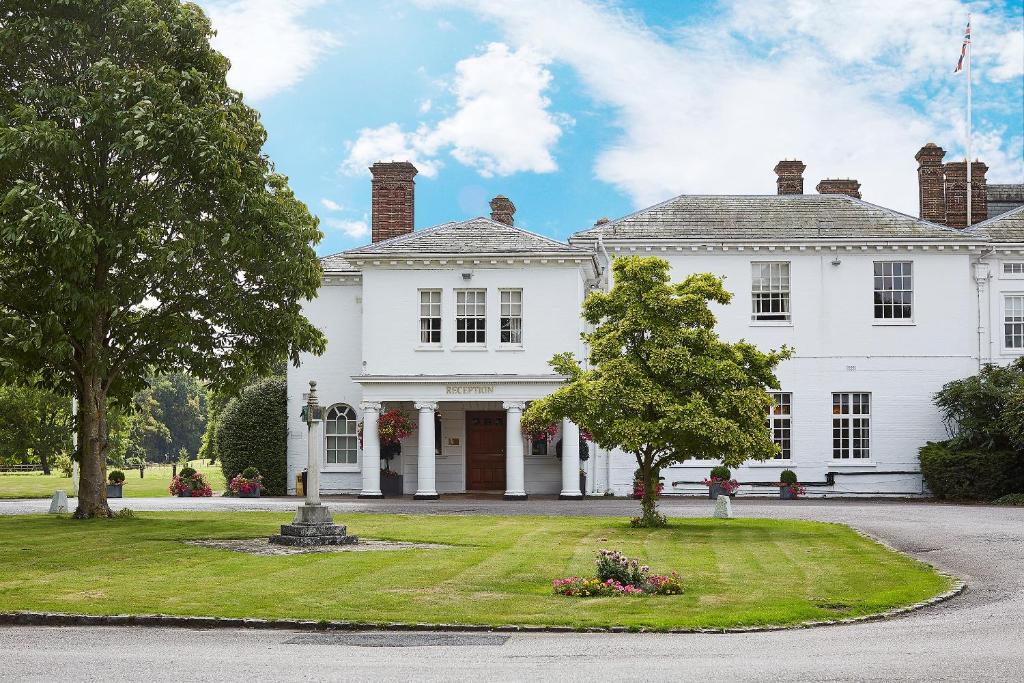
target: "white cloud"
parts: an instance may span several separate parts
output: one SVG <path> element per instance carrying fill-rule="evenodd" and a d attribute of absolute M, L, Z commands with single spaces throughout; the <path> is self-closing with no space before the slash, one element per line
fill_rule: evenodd
<path fill-rule="evenodd" d="M 331 211 L 342 211 L 344 207 L 340 204 L 328 198 L 323 198 L 319 201 L 321 201 L 322 206 Z"/>
<path fill-rule="evenodd" d="M 722 3 L 722 10 L 668 38 L 611 5 L 583 0 L 524 0 L 512 4 L 475 0 L 419 0 L 425 6 L 463 6 L 500 24 L 510 45 L 543 45 L 547 57 L 572 66 L 593 98 L 616 109 L 621 136 L 599 152 L 595 164 L 596 176 L 626 191 L 641 207 L 681 192 L 768 193 L 774 191 L 773 165 L 782 157 L 799 157 L 808 164 L 804 187 L 810 192 L 822 177 L 858 177 L 867 200 L 913 213 L 918 209 L 914 153 L 929 139 L 961 154 L 957 122 L 964 112 L 953 72 L 967 9 L 955 0 L 820 2 L 809 0 L 732 0 Z M 1022 69 L 1020 28 L 988 15 L 974 15 L 976 77 L 986 73 L 991 80 L 1018 78 Z M 926 83 L 950 103 L 947 112 L 921 111 L 906 103 Z M 1003 165 L 1018 166 L 1003 145 L 991 144 L 984 149 L 994 177 L 1010 172 Z M 976 141 L 991 140 L 994 131 L 979 130 L 976 116 Z"/>
<path fill-rule="evenodd" d="M 562 126 L 571 125 L 571 118 L 549 111 L 550 100 L 543 94 L 551 84 L 551 75 L 546 66 L 548 59 L 527 45 L 513 51 L 502 43 L 492 43 L 479 55 L 458 61 L 452 91 L 455 95 L 457 108 L 454 114 L 432 125 L 423 123 L 414 131 L 404 131 L 397 123 L 361 130 L 357 139 L 349 145 L 349 155 L 342 168 L 350 173 L 362 173 L 372 161 L 393 159 L 410 160 L 427 177 L 435 176 L 442 163 L 437 158 L 445 149 L 460 163 L 475 168 L 482 176 L 507 175 L 524 171 L 542 173 L 554 171 L 557 167 L 552 151 L 562 133 Z M 422 114 L 430 108 L 421 106 Z"/>
<path fill-rule="evenodd" d="M 330 32 L 310 27 L 302 22 L 305 13 L 312 8 L 322 4 L 324 0 L 206 0 L 201 3 L 210 17 L 217 34 L 211 44 L 230 59 L 232 65 L 227 77 L 229 84 L 244 93 L 248 99 L 256 100 L 265 99 L 298 83 L 314 68 L 327 51 L 339 43 Z"/>
<path fill-rule="evenodd" d="M 366 220 L 354 220 L 333 218 L 329 218 L 322 221 L 326 226 L 332 229 L 337 230 L 354 239 L 362 238 L 368 235 L 370 230 Z"/>
<path fill-rule="evenodd" d="M 429 98 L 422 101 L 419 106 L 419 113 L 424 114 L 428 113 L 432 107 L 432 102 Z"/>

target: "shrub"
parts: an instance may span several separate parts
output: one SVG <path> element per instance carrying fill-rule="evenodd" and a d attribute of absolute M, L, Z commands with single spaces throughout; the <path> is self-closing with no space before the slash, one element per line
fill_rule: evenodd
<path fill-rule="evenodd" d="M 951 441 L 941 442 L 930 442 L 919 450 L 922 476 L 934 495 L 939 498 L 983 500 L 992 500 L 1008 494 L 1024 491 L 1024 458 L 1012 451 L 956 450 Z"/>
<path fill-rule="evenodd" d="M 1010 448 L 1016 440 L 1019 448 L 1024 446 L 1018 439 L 1023 436 L 1020 419 L 1024 414 L 1024 358 L 1020 358 L 1007 366 L 985 365 L 977 375 L 949 382 L 935 395 L 935 403 L 941 413 L 951 435 L 950 444 L 954 449 L 971 449 L 1004 450 Z"/>
<path fill-rule="evenodd" d="M 125 479 L 125 475 L 122 471 L 118 470 L 113 470 L 108 473 L 107 477 L 108 481 L 111 485 L 123 485 Z"/>
<path fill-rule="evenodd" d="M 70 456 L 67 454 L 62 453 L 55 458 L 52 466 L 59 471 L 62 477 L 68 478 L 72 477 L 73 471 L 73 462 Z"/>
<path fill-rule="evenodd" d="M 181 469 L 178 476 L 183 479 L 190 479 L 194 477 L 197 473 L 197 471 L 191 467 L 187 466 Z"/>
<path fill-rule="evenodd" d="M 993 502 L 999 505 L 1024 506 L 1024 493 L 1015 493 L 1000 497 Z"/>
<path fill-rule="evenodd" d="M 263 476 L 263 491 L 269 495 L 282 495 L 286 493 L 287 449 L 287 391 L 285 377 L 271 377 L 244 388 L 240 395 L 229 402 L 220 416 L 217 431 L 217 452 L 226 481 L 230 481 L 248 467 L 256 467 Z"/>
<path fill-rule="evenodd" d="M 732 477 L 731 469 L 723 465 L 712 467 L 710 474 L 712 479 L 732 480 Z"/>
<path fill-rule="evenodd" d="M 637 559 L 631 560 L 620 552 L 612 550 L 601 549 L 596 560 L 597 574 L 598 579 L 602 582 L 613 580 L 622 584 L 643 587 L 648 581 L 647 577 L 650 569 L 647 565 L 641 565 Z"/>
<path fill-rule="evenodd" d="M 789 469 L 786 469 L 781 472 L 780 477 L 780 483 L 790 485 L 798 483 L 798 478 L 795 472 Z"/>
<path fill-rule="evenodd" d="M 250 466 L 245 468 L 241 473 L 242 477 L 248 480 L 254 479 L 260 476 L 259 470 L 255 467 Z"/>

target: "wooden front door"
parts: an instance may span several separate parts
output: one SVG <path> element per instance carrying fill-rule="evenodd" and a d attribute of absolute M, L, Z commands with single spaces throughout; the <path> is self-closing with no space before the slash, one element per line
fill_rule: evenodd
<path fill-rule="evenodd" d="M 492 490 L 503 491 L 506 487 L 505 453 L 506 439 L 506 417 L 503 411 L 466 411 L 466 490 Z"/>

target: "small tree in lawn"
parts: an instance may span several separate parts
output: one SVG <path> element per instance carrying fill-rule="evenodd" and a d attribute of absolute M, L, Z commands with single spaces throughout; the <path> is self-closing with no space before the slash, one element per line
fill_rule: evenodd
<path fill-rule="evenodd" d="M 550 395 L 531 404 L 523 418 L 527 425 L 544 425 L 566 417 L 589 431 L 603 448 L 620 448 L 634 455 L 643 481 L 642 517 L 635 521 L 638 526 L 662 526 L 666 521 L 656 512 L 657 471 L 690 458 L 716 459 L 733 468 L 749 458 L 763 460 L 779 454 L 765 423 L 772 401 L 767 390 L 780 388 L 773 369 L 792 352 L 786 348 L 765 353 L 746 342 L 727 343 L 718 338 L 709 302 L 727 304 L 732 299 L 720 279 L 710 274 L 692 274 L 680 283 L 670 283 L 668 262 L 660 258 L 627 257 L 613 260 L 614 285 L 610 292 L 592 292 L 583 303 L 583 318 L 595 328 L 582 336 L 590 349 L 589 369 L 583 369 L 570 352 L 557 355 L 549 362 L 557 372 L 568 377 L 567 383 Z"/>
<path fill-rule="evenodd" d="M 109 406 L 127 405 L 150 373 L 186 371 L 217 389 L 266 372 L 279 360 L 324 350 L 324 338 L 301 313 L 302 301 L 315 297 L 322 273 L 312 246 L 321 238 L 316 221 L 262 151 L 267 136 L 259 117 L 225 81 L 230 62 L 210 46 L 211 24 L 197 5 L 176 0 L 34 0 L 4 3 L 0 23 L 0 380 L 13 383 L 34 380 L 57 393 L 77 396 L 80 473 L 79 518 L 107 516 L 105 456 L 110 446 Z"/>

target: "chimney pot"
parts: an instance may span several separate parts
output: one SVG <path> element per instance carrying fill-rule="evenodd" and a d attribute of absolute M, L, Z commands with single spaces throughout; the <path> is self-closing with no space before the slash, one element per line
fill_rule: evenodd
<path fill-rule="evenodd" d="M 410 233 L 414 230 L 414 178 L 418 171 L 412 163 L 405 161 L 399 162 L 376 162 L 370 168 L 372 176 L 372 199 L 371 238 L 374 243 Z"/>
<path fill-rule="evenodd" d="M 605 217 L 600 217 L 602 218 L 597 219 L 594 224 L 595 227 L 600 226 L 606 224 L 610 222 L 609 218 Z"/>
<path fill-rule="evenodd" d="M 816 187 L 816 191 L 820 194 L 841 194 L 850 196 L 859 199 L 863 198 L 860 191 L 860 183 L 855 179 L 822 179 Z"/>
<path fill-rule="evenodd" d="M 775 166 L 774 171 L 778 175 L 777 182 L 777 192 L 780 195 L 797 194 L 803 194 L 803 178 L 802 174 L 806 167 L 802 161 L 796 160 L 782 160 Z"/>
<path fill-rule="evenodd" d="M 490 201 L 491 215 L 492 220 L 511 226 L 514 225 L 514 215 L 516 208 L 513 202 L 505 196 L 499 194 Z"/>

